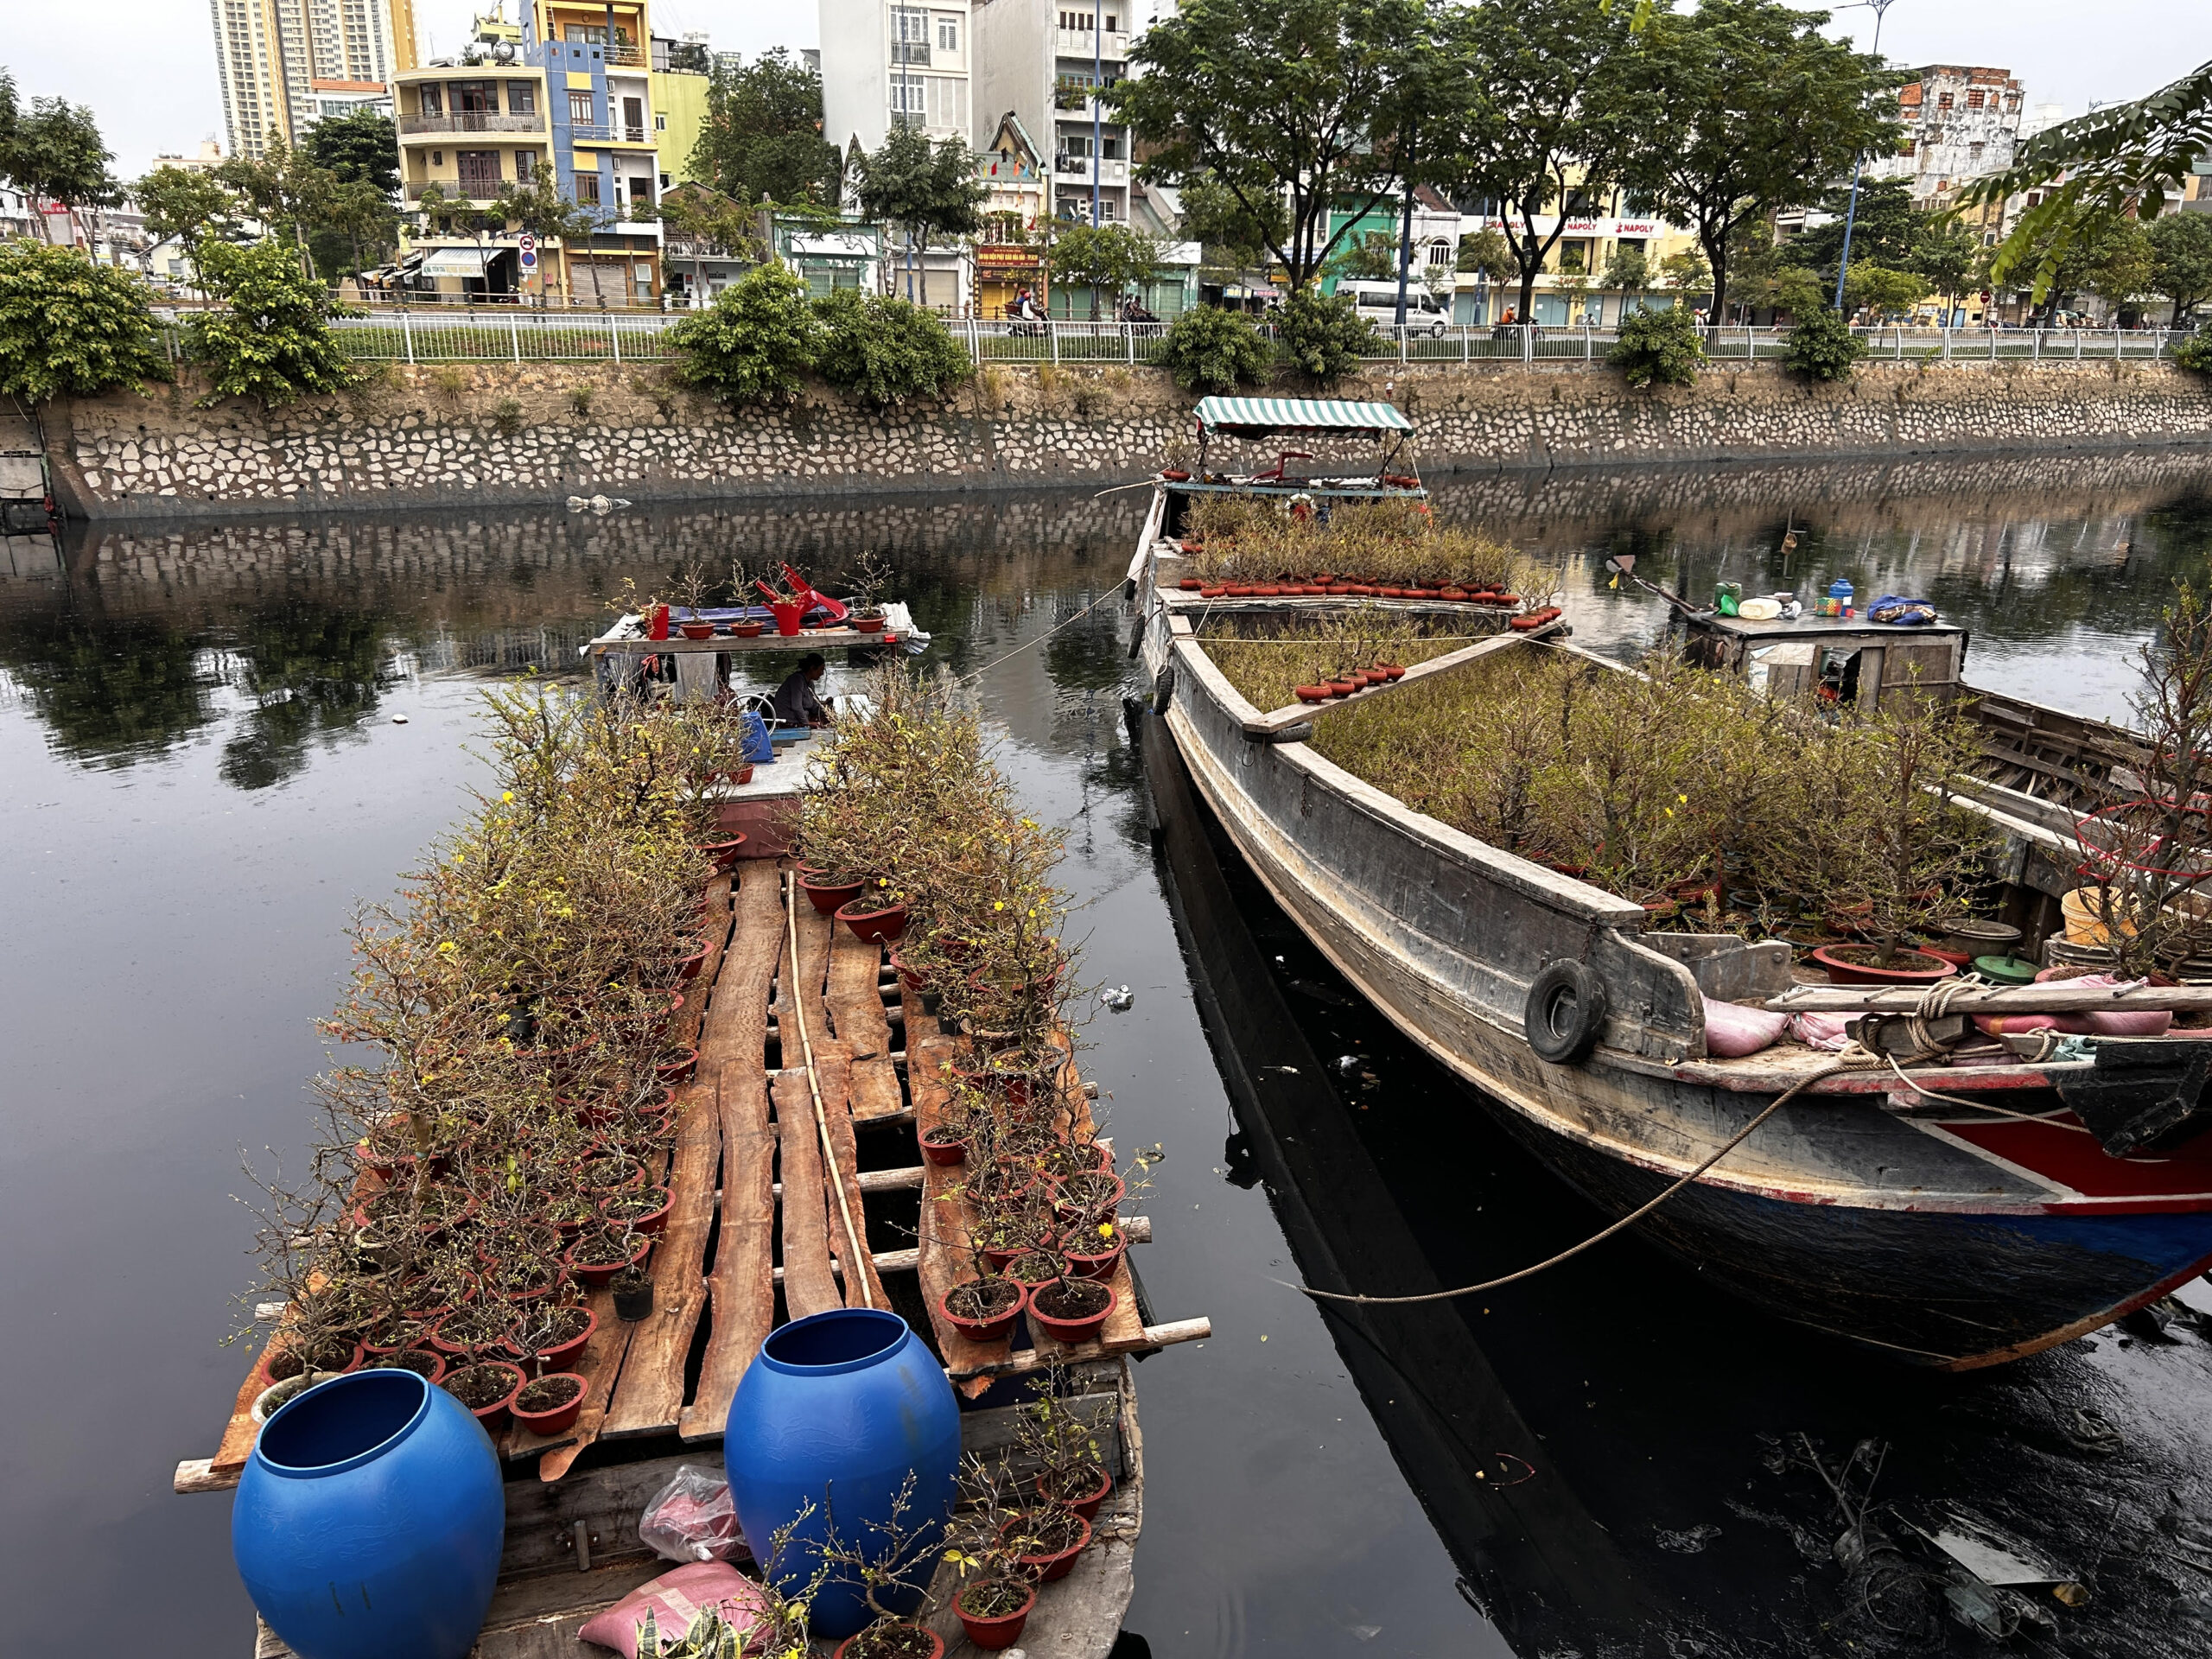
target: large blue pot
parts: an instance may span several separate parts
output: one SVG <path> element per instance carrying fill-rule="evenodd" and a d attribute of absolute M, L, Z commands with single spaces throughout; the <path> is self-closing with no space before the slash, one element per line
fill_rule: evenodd
<path fill-rule="evenodd" d="M 232 1513 L 234 1560 L 255 1606 L 274 1631 L 305 1659 L 462 1659 L 473 1644 L 488 1609 L 499 1571 L 505 1530 L 504 1492 L 497 1456 L 482 1427 L 453 1396 L 412 1372 L 393 1368 L 346 1375 L 302 1393 L 270 1418 L 243 1472 Z"/>
<path fill-rule="evenodd" d="M 883 1542 L 873 1527 L 890 1522 L 894 1497 L 911 1471 L 915 1488 L 901 1523 L 916 1535 L 900 1565 L 912 1584 L 906 1593 L 878 1592 L 878 1599 L 895 1611 L 911 1613 L 918 1604 L 954 1503 L 960 1446 L 959 1412 L 939 1362 L 895 1313 L 843 1308 L 793 1322 L 771 1333 L 741 1380 L 725 1428 L 725 1463 L 737 1516 L 756 1559 L 766 1560 L 774 1532 L 813 1506 L 775 1567 L 779 1584 L 796 1593 L 814 1577 L 833 1517 L 840 1541 L 873 1554 Z M 837 1639 L 859 1631 L 872 1618 L 858 1583 L 842 1574 L 825 1581 L 809 1610 L 813 1632 Z"/>

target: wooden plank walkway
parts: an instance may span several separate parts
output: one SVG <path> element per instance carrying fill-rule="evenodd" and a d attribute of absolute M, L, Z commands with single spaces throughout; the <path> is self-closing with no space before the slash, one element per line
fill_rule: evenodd
<path fill-rule="evenodd" d="M 957 1046 L 903 990 L 896 1020 L 886 1010 L 882 947 L 857 941 L 796 894 L 797 961 L 784 902 L 789 861 L 756 861 L 711 888 L 709 912 L 727 914 L 702 974 L 686 987 L 683 1030 L 699 1052 L 695 1074 L 678 1090 L 685 1109 L 664 1173 L 674 1202 L 652 1259 L 656 1312 L 636 1326 L 617 1320 L 606 1290 L 588 1299 L 600 1322 L 577 1367 L 590 1385 L 576 1426 L 552 1439 L 509 1430 L 500 1450 L 515 1465 L 534 1459 L 539 1483 L 558 1483 L 597 1441 L 665 1436 L 692 1443 L 721 1437 L 741 1377 L 779 1317 L 793 1318 L 849 1305 L 889 1306 L 883 1274 L 916 1270 L 931 1309 L 932 1336 L 950 1377 L 972 1399 L 995 1376 L 1132 1352 L 1207 1333 L 1205 1320 L 1146 1328 L 1125 1263 L 1111 1280 L 1118 1304 L 1100 1341 L 1071 1348 L 1044 1340 L 1027 1348 L 967 1343 L 935 1313 L 934 1300 L 967 1272 L 964 1205 L 944 1198 L 963 1173 L 922 1163 L 916 1143 L 894 1155 L 895 1168 L 859 1169 L 861 1128 L 896 1122 L 927 1128 L 949 1098 L 941 1069 Z M 179 1465 L 177 1491 L 219 1491 L 234 1486 L 256 1434 L 248 1414 L 257 1386 L 248 1381 L 214 1457 Z M 915 1250 L 868 1250 L 866 1202 L 872 1194 L 921 1189 L 922 1240 Z M 823 1119 L 817 1124 L 798 1026 L 802 1006 L 815 1058 Z M 1077 1123 L 1089 1128 L 1090 1108 L 1067 1073 Z M 861 1246 L 858 1263 L 844 1228 L 848 1211 Z M 1135 1240 L 1149 1236 L 1140 1217 L 1127 1230 Z M 825 1128 L 835 1166 L 823 1157 Z"/>

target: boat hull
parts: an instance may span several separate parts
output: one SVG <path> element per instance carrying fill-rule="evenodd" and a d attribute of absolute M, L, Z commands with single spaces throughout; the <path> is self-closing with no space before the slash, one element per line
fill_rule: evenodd
<path fill-rule="evenodd" d="M 1202 798 L 1253 870 L 1319 949 L 1404 1033 L 1475 1086 L 1490 1110 L 1538 1157 L 1611 1216 L 1627 1215 L 1691 1173 L 1823 1059 L 1800 1050 L 1754 1064 L 1705 1058 L 1700 983 L 1688 965 L 1658 950 L 1615 899 L 1459 836 L 1333 767 L 1303 742 L 1253 739 L 1254 711 L 1221 678 L 1154 592 L 1144 642 L 1165 723 Z M 1940 1089 L 1981 1091 L 2005 1110 L 2051 1116 L 2030 1126 L 1935 1106 L 1873 1073 L 1826 1082 L 1784 1103 L 1740 1146 L 1637 1227 L 1728 1290 L 1784 1319 L 1914 1363 L 1960 1370 L 2000 1363 L 2069 1339 L 2156 1298 L 2212 1262 L 2212 1136 L 2157 1160 L 2112 1160 L 2056 1108 L 2064 1066 L 1947 1073 Z M 1526 989 L 1544 963 L 1580 958 L 1609 981 L 1614 1007 L 1599 1050 L 1580 1065 L 1540 1061 L 1520 1033 Z"/>

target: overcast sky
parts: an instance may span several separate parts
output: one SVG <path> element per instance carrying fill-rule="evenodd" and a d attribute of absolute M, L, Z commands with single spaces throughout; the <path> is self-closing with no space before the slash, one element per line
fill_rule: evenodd
<path fill-rule="evenodd" d="M 203 136 L 220 136 L 221 115 L 207 0 L 103 0 L 94 11 L 35 0 L 7 0 L 8 25 L 0 34 L 0 58 L 25 96 L 60 95 L 94 109 L 124 178 L 142 173 L 159 151 L 192 153 Z M 2074 115 L 2089 102 L 2138 97 L 2212 56 L 2212 13 L 2201 0 L 2104 0 L 2090 7 L 2063 0 L 1897 0 L 1883 29 L 1884 54 L 1904 64 L 1945 61 L 2006 67 L 2024 79 L 2030 103 L 2056 102 Z M 705 30 L 715 48 L 752 53 L 779 43 L 800 48 L 817 44 L 817 18 L 812 0 L 652 0 L 653 31 L 671 36 Z M 466 37 L 471 16 L 489 0 L 417 0 L 416 14 L 441 54 L 455 49 Z M 1835 9 L 1834 26 L 1867 41 L 1873 13 L 1860 7 Z"/>

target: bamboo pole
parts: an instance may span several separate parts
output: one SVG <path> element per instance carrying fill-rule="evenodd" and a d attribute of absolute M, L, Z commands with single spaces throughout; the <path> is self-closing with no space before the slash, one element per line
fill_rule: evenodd
<path fill-rule="evenodd" d="M 1952 1014 L 2010 1014 L 2161 1010 L 2188 1012 L 2212 1010 L 2212 985 L 2101 987 L 2027 985 L 1957 989 L 1944 999 L 1942 1012 Z M 1916 1013 L 1929 993 L 1923 987 L 1801 986 L 1769 998 L 1764 1005 L 1770 1012 L 1861 1012 Z"/>

